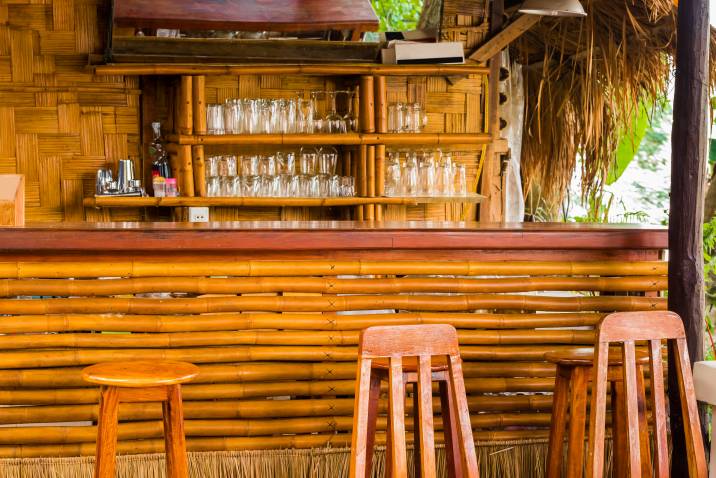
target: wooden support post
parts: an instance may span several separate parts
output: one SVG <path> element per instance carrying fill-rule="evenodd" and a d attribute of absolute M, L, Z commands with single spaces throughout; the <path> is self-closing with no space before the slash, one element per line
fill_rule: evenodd
<path fill-rule="evenodd" d="M 177 122 L 178 120 L 177 131 L 180 134 L 192 134 L 193 130 L 193 121 L 192 80 L 192 76 L 182 76 L 180 79 L 179 94 L 177 98 Z"/>
<path fill-rule="evenodd" d="M 361 132 L 366 133 L 375 133 L 375 127 L 374 82 L 374 76 L 362 76 L 360 79 L 360 88 L 359 119 Z M 370 197 L 375 194 L 374 180 L 375 164 L 375 146 L 360 146 L 360 173 L 361 178 L 360 187 L 360 195 Z M 363 215 L 366 220 L 373 220 L 375 216 L 375 206 L 372 204 L 363 206 Z M 368 185 L 370 181 L 374 181 L 372 185 Z"/>
<path fill-rule="evenodd" d="M 198 145 L 192 147 L 192 163 L 194 187 L 194 194 L 205 198 L 207 194 L 206 189 L 205 166 L 205 161 L 204 146 Z"/>
<path fill-rule="evenodd" d="M 388 124 L 387 111 L 388 107 L 387 98 L 387 82 L 385 76 L 376 76 L 374 83 L 375 121 L 376 133 L 387 133 Z M 375 195 L 379 197 L 385 195 L 385 161 L 386 149 L 385 145 L 377 145 L 375 148 Z M 376 205 L 375 215 L 375 219 L 379 221 L 383 221 L 383 205 Z"/>
<path fill-rule="evenodd" d="M 498 222 L 503 219 L 502 202 L 502 196 L 500 156 L 495 150 L 494 145 L 500 136 L 498 104 L 499 106 L 499 76 L 501 64 L 501 55 L 499 51 L 489 62 L 490 74 L 486 102 L 488 113 L 489 132 L 492 137 L 483 164 L 483 169 L 481 177 L 481 193 L 486 197 L 480 205 L 479 222 Z M 490 30 L 493 34 L 500 31 L 503 22 L 504 0 L 493 0 L 491 15 Z"/>
<path fill-rule="evenodd" d="M 512 42 L 526 32 L 542 18 L 540 15 L 523 14 L 472 53 L 468 58 L 480 62 L 484 62 L 497 55 Z"/>
<path fill-rule="evenodd" d="M 707 152 L 707 143 L 709 64 L 709 0 L 680 0 L 678 10 L 676 64 L 672 137 L 671 189 L 669 225 L 668 308 L 679 314 L 684 322 L 691 361 L 703 360 L 704 307 L 702 233 L 705 164 Z M 670 349 L 669 358 L 669 391 L 671 434 L 673 450 L 671 476 L 689 476 L 686 448 L 674 357 Z M 701 427 L 705 431 L 705 415 L 701 413 Z"/>
<path fill-rule="evenodd" d="M 206 134 L 206 113 L 205 90 L 205 76 L 194 76 L 192 82 L 192 97 L 193 105 L 192 110 L 194 134 Z"/>

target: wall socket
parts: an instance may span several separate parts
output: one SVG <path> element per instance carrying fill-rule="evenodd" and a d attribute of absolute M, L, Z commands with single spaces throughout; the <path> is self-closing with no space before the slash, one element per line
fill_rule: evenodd
<path fill-rule="evenodd" d="M 188 207 L 189 222 L 209 222 L 209 207 Z"/>

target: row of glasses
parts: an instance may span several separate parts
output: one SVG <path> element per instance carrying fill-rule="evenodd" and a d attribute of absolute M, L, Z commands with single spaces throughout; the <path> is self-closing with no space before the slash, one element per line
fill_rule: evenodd
<path fill-rule="evenodd" d="M 338 151 L 332 146 L 317 148 L 301 148 L 298 153 L 294 152 L 279 152 L 269 155 L 223 155 L 207 157 L 206 162 L 205 174 L 207 178 L 230 176 L 275 176 L 284 174 L 289 175 L 311 175 L 318 174 L 331 176 L 336 174 L 338 159 Z"/>
<path fill-rule="evenodd" d="M 391 152 L 386 162 L 385 195 L 391 197 L 437 197 L 466 196 L 468 192 L 467 183 L 467 175 L 465 165 L 455 163 L 450 153 L 445 154 L 426 151 L 417 152 L 413 151 L 402 154 L 398 152 Z"/>
<path fill-rule="evenodd" d="M 281 198 L 298 197 L 317 198 L 340 197 L 355 197 L 355 186 L 354 177 L 323 174 L 281 174 L 274 176 L 260 175 L 238 176 L 218 176 L 210 177 L 207 181 L 207 196 L 212 197 L 274 197 Z"/>
<path fill-rule="evenodd" d="M 207 105 L 206 111 L 207 119 L 207 132 L 212 135 L 231 134 L 301 134 L 324 133 L 345 133 L 357 130 L 357 119 L 353 113 L 353 100 L 355 92 L 351 90 L 341 90 L 339 91 L 312 91 L 308 100 L 300 97 L 271 99 L 255 98 L 227 99 L 224 103 Z M 341 114 L 337 109 L 337 100 L 341 94 L 346 96 L 345 112 Z"/>
<path fill-rule="evenodd" d="M 420 103 L 399 103 L 392 103 L 388 105 L 388 132 L 393 133 L 420 133 L 427 125 L 427 115 L 423 107 Z"/>

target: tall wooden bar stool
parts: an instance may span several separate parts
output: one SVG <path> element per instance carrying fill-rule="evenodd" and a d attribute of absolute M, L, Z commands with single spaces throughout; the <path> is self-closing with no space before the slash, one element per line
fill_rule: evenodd
<path fill-rule="evenodd" d="M 85 368 L 82 374 L 84 381 L 101 385 L 101 390 L 94 478 L 114 478 L 115 474 L 119 402 L 148 402 L 161 401 L 163 406 L 164 435 L 166 456 L 167 478 L 188 478 L 188 471 L 183 423 L 183 413 L 180 384 L 192 380 L 200 371 L 195 365 L 183 362 L 165 361 L 130 361 L 101 363 Z"/>
<path fill-rule="evenodd" d="M 405 435 L 405 383 L 414 383 L 414 449 L 416 476 L 427 478 L 436 477 L 432 398 L 432 382 L 437 381 L 439 385 L 449 477 L 479 478 L 478 468 L 463 377 L 456 330 L 451 325 L 416 325 L 412 326 L 381 326 L 368 328 L 361 332 L 355 399 L 350 470 L 350 478 L 370 478 L 381 380 L 387 380 L 389 385 L 389 402 L 386 453 L 386 477 L 397 478 L 407 477 L 407 465 Z M 431 359 L 438 356 L 434 366 Z"/>
<path fill-rule="evenodd" d="M 606 390 L 609 372 L 608 359 L 610 344 L 621 344 L 623 355 L 623 379 L 626 428 L 624 442 L 629 457 L 627 469 L 622 476 L 635 477 L 644 476 L 641 462 L 650 460 L 639 443 L 638 367 L 635 346 L 635 341 L 648 341 L 651 392 L 650 405 L 652 410 L 654 449 L 654 477 L 669 478 L 669 453 L 667 441 L 667 419 L 662 357 L 662 340 L 666 340 L 674 361 L 674 371 L 677 377 L 690 478 L 707 478 L 706 462 L 683 322 L 676 313 L 662 311 L 617 313 L 611 314 L 602 321 L 598 329 L 594 365 L 594 380 L 590 415 L 587 476 L 591 478 L 601 478 L 603 474 L 606 403 Z"/>
<path fill-rule="evenodd" d="M 546 478 L 560 478 L 563 461 L 563 447 L 568 415 L 569 419 L 566 466 L 568 478 L 582 478 L 584 467 L 585 428 L 586 422 L 588 386 L 592 378 L 593 369 L 594 349 L 590 347 L 585 347 L 545 354 L 545 359 L 557 365 L 554 393 L 546 474 Z M 628 458 L 626 454 L 625 433 L 626 426 L 624 404 L 624 391 L 622 379 L 622 357 L 615 348 L 609 355 L 609 364 L 608 381 L 610 382 L 612 395 L 613 441 L 615 477 L 624 477 Z M 649 443 L 648 426 L 646 420 L 646 402 L 642 366 L 648 364 L 648 356 L 640 353 L 636 360 L 639 371 L 637 375 L 637 392 L 639 404 L 639 419 L 640 441 L 644 453 L 649 453 Z M 651 465 L 645 461 L 643 470 L 646 476 L 651 477 Z"/>

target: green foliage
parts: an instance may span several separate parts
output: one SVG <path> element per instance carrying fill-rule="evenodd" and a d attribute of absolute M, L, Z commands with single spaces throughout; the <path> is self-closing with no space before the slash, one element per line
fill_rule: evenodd
<path fill-rule="evenodd" d="M 615 161 L 607 177 L 607 185 L 616 182 L 635 157 L 640 148 L 640 145 L 649 125 L 649 110 L 642 104 L 640 104 L 638 114 L 628 131 L 623 134 L 616 151 Z"/>
<path fill-rule="evenodd" d="M 380 31 L 402 31 L 415 29 L 421 13 L 423 5 L 423 0 L 371 0 L 374 9 L 380 20 Z"/>
<path fill-rule="evenodd" d="M 705 316 L 706 322 L 707 343 L 712 345 L 708 349 L 707 360 L 713 360 L 715 351 L 711 341 L 714 335 L 714 325 L 711 313 L 716 303 L 716 216 L 703 225 L 703 244 L 704 266 L 705 290 L 707 309 Z"/>

